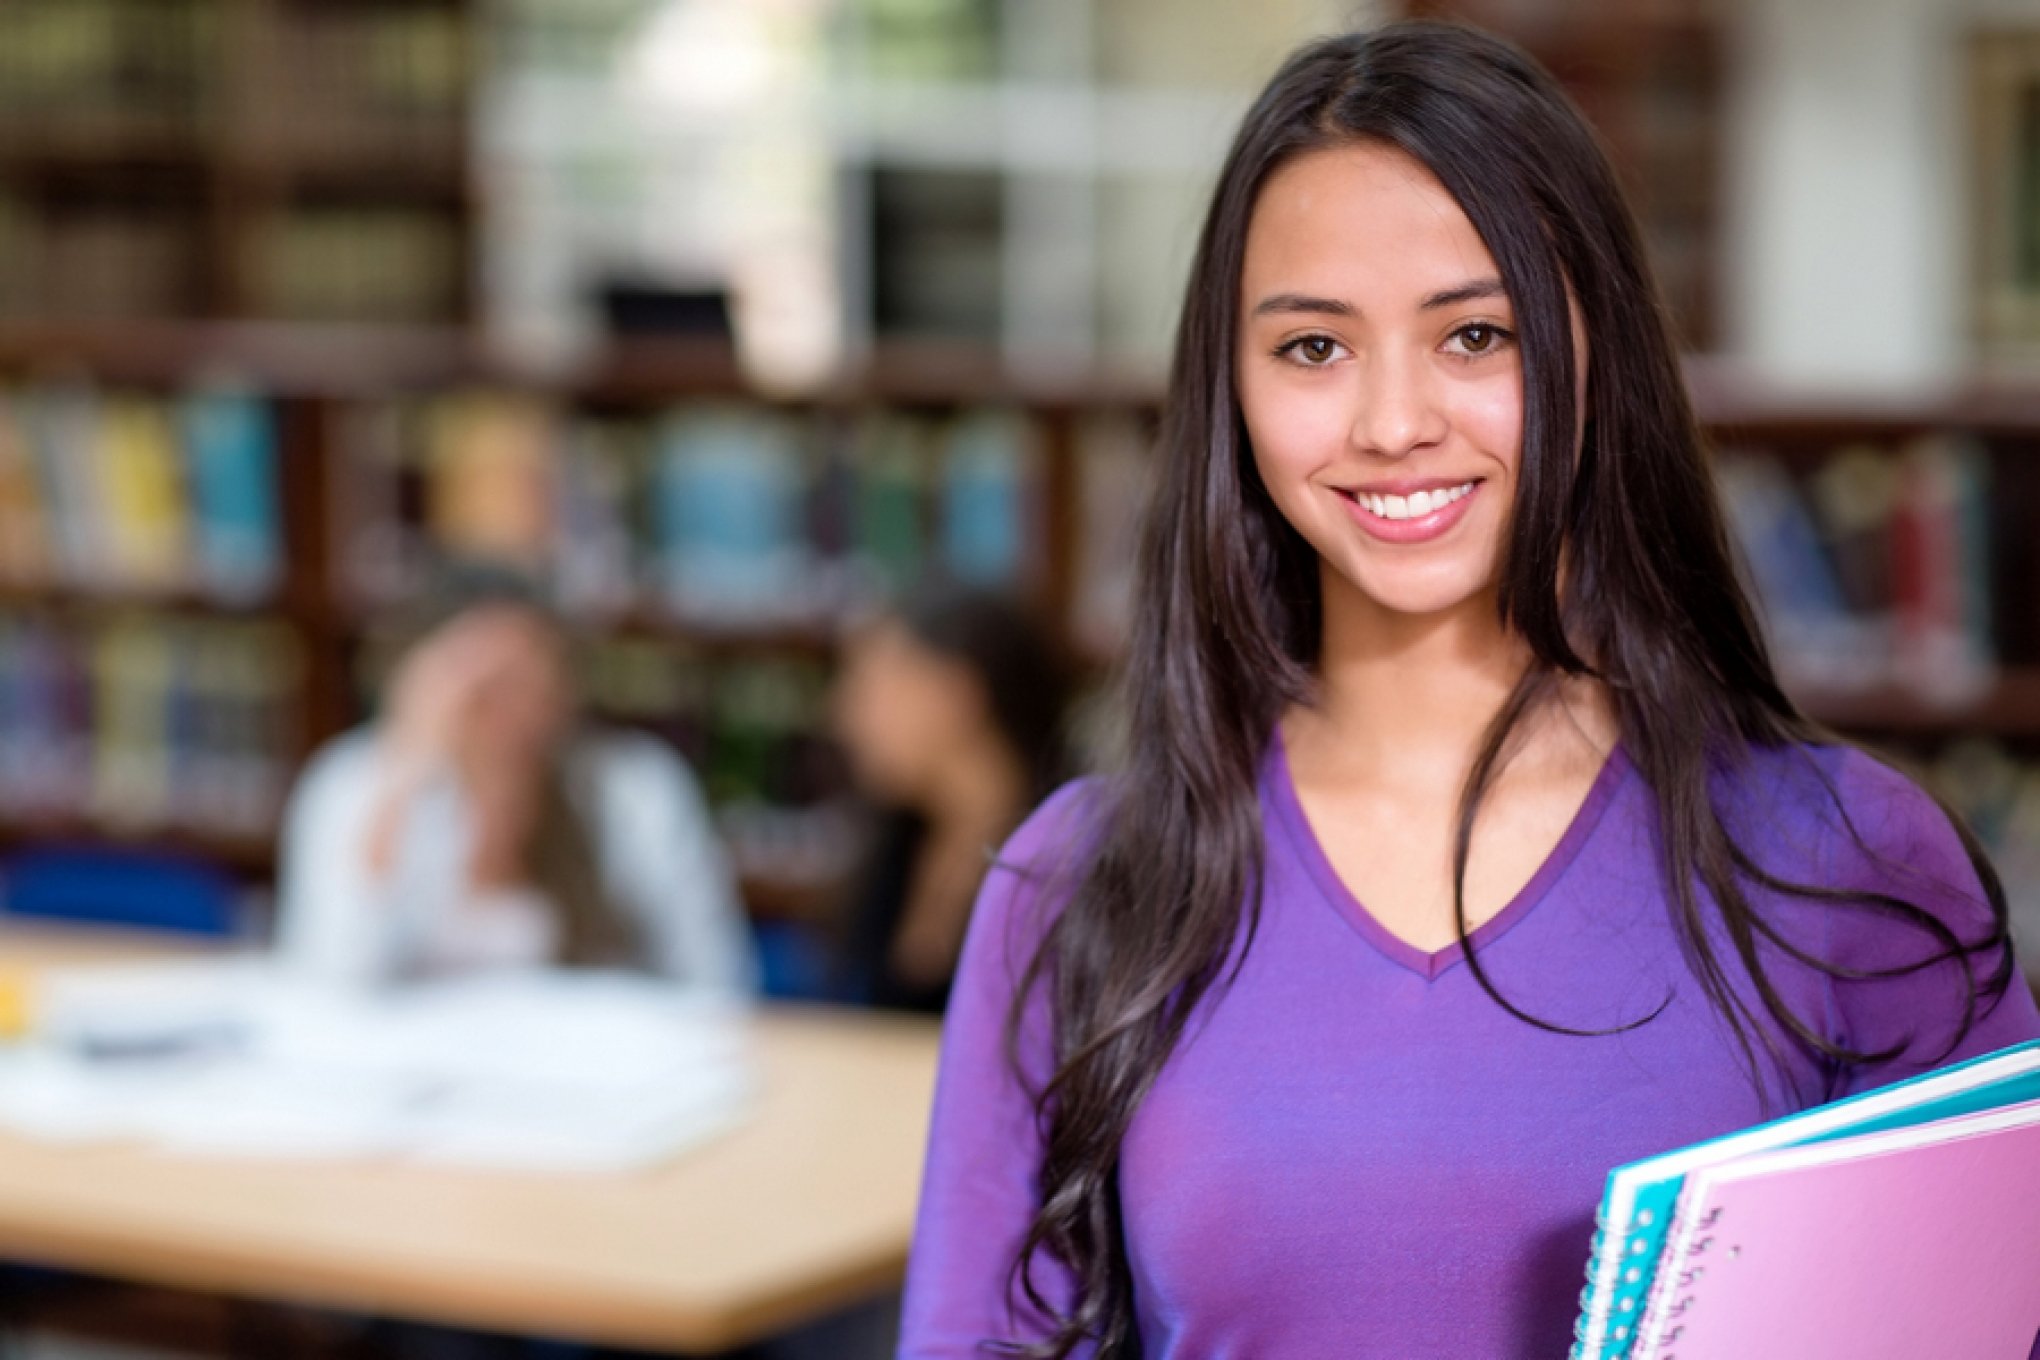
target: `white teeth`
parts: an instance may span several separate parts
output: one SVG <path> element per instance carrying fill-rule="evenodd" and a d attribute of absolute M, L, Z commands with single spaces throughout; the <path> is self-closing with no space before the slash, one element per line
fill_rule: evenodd
<path fill-rule="evenodd" d="M 1430 514 L 1462 498 L 1471 492 L 1475 484 L 1471 481 L 1455 487 L 1421 491 L 1408 496 L 1356 493 L 1354 499 L 1372 514 L 1390 520 L 1407 520 Z"/>

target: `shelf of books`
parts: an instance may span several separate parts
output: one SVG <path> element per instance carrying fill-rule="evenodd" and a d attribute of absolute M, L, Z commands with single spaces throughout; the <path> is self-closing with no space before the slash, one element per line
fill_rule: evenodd
<path fill-rule="evenodd" d="M 899 355 L 864 380 L 793 399 L 748 391 L 728 354 L 687 347 L 627 352 L 587 372 L 542 381 L 487 362 L 454 336 L 390 332 L 390 348 L 322 366 L 321 344 L 356 351 L 361 335 L 195 327 L 181 337 L 191 373 L 176 372 L 177 334 L 117 334 L 100 346 L 79 329 L 0 338 L 0 820 L 14 840 L 54 834 L 193 849 L 257 878 L 269 871 L 281 800 L 310 748 L 363 718 L 420 599 L 446 561 L 481 558 L 522 564 L 550 583 L 576 637 L 586 699 L 599 715 L 661 733 L 696 765 L 761 915 L 815 910 L 842 876 L 855 842 L 841 765 L 822 730 L 839 631 L 861 611 L 929 571 L 1029 597 L 1101 653 L 1120 632 L 1148 412 L 1136 394 L 999 390 L 989 371 L 951 363 L 949 389 Z"/>

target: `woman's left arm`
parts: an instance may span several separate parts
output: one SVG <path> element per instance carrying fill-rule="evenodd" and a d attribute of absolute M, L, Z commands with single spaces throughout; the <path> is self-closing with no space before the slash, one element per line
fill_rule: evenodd
<path fill-rule="evenodd" d="M 663 976 L 736 994 L 756 992 L 761 977 L 754 942 L 727 854 L 717 836 L 700 786 L 680 758 L 647 736 L 606 737 L 600 769 L 599 807 L 606 824 L 597 831 L 617 908 L 629 911 L 643 936 L 647 965 Z"/>

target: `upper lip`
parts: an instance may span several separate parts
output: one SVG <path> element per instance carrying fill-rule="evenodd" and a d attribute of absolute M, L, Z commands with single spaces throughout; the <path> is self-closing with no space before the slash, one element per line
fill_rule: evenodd
<path fill-rule="evenodd" d="M 1423 491 L 1447 490 L 1483 480 L 1479 477 L 1446 478 L 1430 477 L 1371 482 L 1363 485 L 1338 487 L 1334 489 L 1348 495 L 1371 495 L 1382 496 L 1393 495 L 1407 497 Z"/>

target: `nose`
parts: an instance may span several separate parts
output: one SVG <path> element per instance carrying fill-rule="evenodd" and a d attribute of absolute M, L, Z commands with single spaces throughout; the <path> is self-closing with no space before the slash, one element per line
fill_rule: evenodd
<path fill-rule="evenodd" d="M 1349 437 L 1355 449 L 1375 456 L 1398 459 L 1441 440 L 1446 428 L 1445 414 L 1422 362 L 1389 350 L 1376 350 L 1361 367 Z"/>

